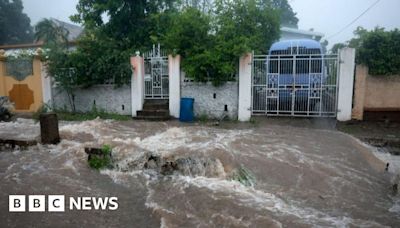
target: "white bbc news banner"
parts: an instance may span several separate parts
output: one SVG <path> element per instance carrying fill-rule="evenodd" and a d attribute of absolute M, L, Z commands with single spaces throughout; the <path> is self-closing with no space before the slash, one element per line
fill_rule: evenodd
<path fill-rule="evenodd" d="M 119 206 L 117 197 L 71 197 L 67 198 L 63 195 L 48 195 L 46 198 L 46 195 L 9 195 L 9 212 L 65 212 L 65 210 L 108 210 L 112 211 L 117 210 Z M 68 207 L 66 207 L 66 203 L 68 203 Z"/>

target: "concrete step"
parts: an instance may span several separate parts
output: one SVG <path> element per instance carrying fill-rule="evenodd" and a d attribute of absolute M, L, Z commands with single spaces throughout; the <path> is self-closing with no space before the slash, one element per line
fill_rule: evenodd
<path fill-rule="evenodd" d="M 143 110 L 168 110 L 169 108 L 169 104 L 151 104 L 145 103 L 143 107 Z"/>
<path fill-rule="evenodd" d="M 169 102 L 169 100 L 167 99 L 148 99 L 144 101 L 145 105 L 146 103 L 149 104 L 168 104 Z"/>
<path fill-rule="evenodd" d="M 170 116 L 138 116 L 136 117 L 133 118 L 139 120 L 156 121 L 165 121 L 170 120 Z"/>
<path fill-rule="evenodd" d="M 152 110 L 144 109 L 145 110 L 137 111 L 137 115 L 138 117 L 155 116 L 163 117 L 164 116 L 169 116 L 169 110 L 165 109 L 156 110 Z"/>
<path fill-rule="evenodd" d="M 168 110 L 169 108 L 169 101 L 164 99 L 154 99 L 150 100 L 145 100 L 143 108 L 143 110 Z"/>
<path fill-rule="evenodd" d="M 143 110 L 139 111 L 137 111 L 137 117 L 134 119 L 139 119 L 151 121 L 163 121 L 168 120 L 170 119 L 169 110 L 169 101 L 165 99 L 153 99 L 149 100 L 145 100 L 143 108 Z"/>

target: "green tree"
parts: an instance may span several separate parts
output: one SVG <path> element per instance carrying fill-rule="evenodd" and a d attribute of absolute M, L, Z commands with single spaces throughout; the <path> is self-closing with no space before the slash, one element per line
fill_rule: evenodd
<path fill-rule="evenodd" d="M 370 74 L 375 75 L 389 75 L 393 74 L 400 75 L 400 30 L 396 29 L 391 31 L 387 31 L 383 28 L 378 27 L 371 31 L 361 33 L 359 39 L 357 43 L 358 47 L 356 57 L 356 62 L 364 64 L 368 66 Z M 350 40 L 350 46 L 352 43 Z"/>
<path fill-rule="evenodd" d="M 295 13 L 290 5 L 287 0 L 261 0 L 261 3 L 260 3 L 262 7 L 272 8 L 278 10 L 280 17 L 280 24 L 283 26 L 297 28 L 298 26 L 298 18 L 296 17 L 296 13 Z"/>
<path fill-rule="evenodd" d="M 45 45 L 50 46 L 58 45 L 62 44 L 66 44 L 68 43 L 68 39 L 69 31 L 63 27 L 59 26 L 58 26 L 50 19 L 44 19 L 42 20 L 36 24 L 35 29 L 35 37 L 36 41 L 43 41 Z"/>
<path fill-rule="evenodd" d="M 11 44 L 28 43 L 33 41 L 33 31 L 31 26 L 29 17 L 23 12 L 23 5 L 21 0 L 0 0 L 0 44 Z"/>
<path fill-rule="evenodd" d="M 211 34 L 211 18 L 196 8 L 190 7 L 177 14 L 173 17 L 171 30 L 167 32 L 161 42 L 173 53 L 179 53 L 182 57 L 182 67 L 186 74 L 198 81 L 207 81 L 210 73 L 214 69 L 213 66 L 216 65 L 213 58 L 212 48 L 214 44 L 214 40 Z"/>
<path fill-rule="evenodd" d="M 271 3 L 264 6 L 262 0 L 216 0 L 212 13 L 199 7 L 207 0 L 202 1 L 158 0 L 154 1 L 142 0 L 112 0 L 108 1 L 98 0 L 80 0 L 77 7 L 78 13 L 70 18 L 75 22 L 82 23 L 85 27 L 85 33 L 80 37 L 75 51 L 66 55 L 70 58 L 64 63 L 75 69 L 75 81 L 78 85 L 89 86 L 111 79 L 119 85 L 127 82 L 131 75 L 129 61 L 129 56 L 137 50 L 145 51 L 153 44 L 159 42 L 173 53 L 181 54 L 183 58 L 182 66 L 188 75 L 199 81 L 206 81 L 211 80 L 215 85 L 219 85 L 226 81 L 231 80 L 237 69 L 238 58 L 244 53 L 254 50 L 259 53 L 265 53 L 273 41 L 279 38 L 279 10 L 274 9 Z"/>
<path fill-rule="evenodd" d="M 58 83 L 62 90 L 66 92 L 72 111 L 75 112 L 74 90 L 77 85 L 75 70 L 72 63 L 71 54 L 68 49 L 68 37 L 69 33 L 67 29 L 59 26 L 50 19 L 42 19 L 35 27 L 35 39 L 38 41 L 43 41 L 45 50 L 46 50 L 45 57 L 47 69 L 48 71 Z"/>
<path fill-rule="evenodd" d="M 151 46 L 153 40 L 149 39 L 150 35 L 159 34 L 165 29 L 168 24 L 167 18 L 158 16 L 159 15 L 168 13 L 176 10 L 177 0 L 156 0 L 152 1 L 144 0 L 111 0 L 107 1 L 99 0 L 80 0 L 77 7 L 78 14 L 71 16 L 71 20 L 78 23 L 82 23 L 87 30 L 100 30 L 104 37 L 113 39 L 113 41 L 118 42 L 121 49 L 126 48 L 139 48 Z M 157 23 L 162 23 L 157 20 L 163 20 L 164 26 L 157 26 Z M 103 18 L 108 18 L 108 21 L 104 21 Z"/>
<path fill-rule="evenodd" d="M 369 68 L 369 73 L 375 75 L 400 75 L 400 29 L 395 29 L 391 31 L 387 31 L 381 27 L 377 27 L 373 30 L 369 31 L 359 26 L 354 32 L 355 37 L 345 43 L 335 44 L 331 50 L 335 53 L 340 48 L 347 47 L 356 48 L 356 62 L 359 64 L 366 64 Z"/>
<path fill-rule="evenodd" d="M 85 86 L 89 86 L 111 80 L 118 85 L 121 85 L 128 82 L 131 75 L 131 70 L 129 62 L 129 57 L 137 50 L 145 51 L 154 43 L 159 42 L 160 38 L 169 27 L 172 14 L 177 11 L 177 0 L 157 0 L 153 1 L 143 0 L 111 0 L 107 1 L 99 0 L 80 0 L 77 6 L 78 13 L 70 17 L 72 21 L 83 24 L 85 28 L 85 32 L 80 38 L 75 52 L 70 55 L 72 63 L 78 75 L 77 84 Z"/>
<path fill-rule="evenodd" d="M 259 53 L 266 53 L 268 48 L 279 36 L 279 16 L 278 12 L 270 7 L 261 7 L 259 1 L 253 0 L 236 0 L 232 1 L 216 0 L 213 15 L 208 15 L 196 8 L 188 8 L 174 17 L 172 28 L 169 32 L 167 32 L 163 41 L 169 49 L 181 54 L 183 58 L 182 66 L 188 76 L 193 78 L 198 81 L 212 81 L 214 85 L 220 85 L 226 81 L 232 80 L 237 70 L 238 58 L 245 53 L 253 50 Z"/>
<path fill-rule="evenodd" d="M 331 53 L 334 54 L 338 54 L 339 50 L 345 47 L 347 47 L 347 44 L 343 43 L 337 43 L 333 45 L 331 49 Z"/>

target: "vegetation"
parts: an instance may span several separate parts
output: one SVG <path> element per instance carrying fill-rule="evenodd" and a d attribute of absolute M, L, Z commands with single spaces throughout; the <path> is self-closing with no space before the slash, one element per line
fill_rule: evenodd
<path fill-rule="evenodd" d="M 59 110 L 55 112 L 60 120 L 71 121 L 82 121 L 93 120 L 97 118 L 106 119 L 110 119 L 120 121 L 125 121 L 132 120 L 132 117 L 124 115 L 122 115 L 114 113 L 110 113 L 102 111 L 94 112 L 88 112 L 84 113 L 74 112 L 74 113 L 66 111 Z"/>
<path fill-rule="evenodd" d="M 252 0 L 240 1 L 233 1 L 215 0 L 214 15 L 208 15 L 195 8 L 188 8 L 172 17 L 171 28 L 161 40 L 170 51 L 173 51 L 182 55 L 182 67 L 186 74 L 198 81 L 203 82 L 210 81 L 217 86 L 222 84 L 227 81 L 234 80 L 237 70 L 239 57 L 245 53 L 253 50 L 260 53 L 266 53 L 268 48 L 279 36 L 279 13 L 268 4 L 263 4 L 263 1 Z"/>
<path fill-rule="evenodd" d="M 209 120 L 209 116 L 205 113 L 201 114 L 198 118 L 198 121 L 203 122 L 207 122 Z"/>
<path fill-rule="evenodd" d="M 106 168 L 111 167 L 112 163 L 111 159 L 112 147 L 109 145 L 103 145 L 103 147 L 101 149 L 101 154 L 97 155 L 92 155 L 88 161 L 90 167 L 97 170 Z"/>
<path fill-rule="evenodd" d="M 243 166 L 241 166 L 233 172 L 231 179 L 232 180 L 240 182 L 241 184 L 245 186 L 250 187 L 254 186 L 256 179 L 253 173 L 249 170 Z"/>
<path fill-rule="evenodd" d="M 11 44 L 29 43 L 33 41 L 33 30 L 30 24 L 30 20 L 28 16 L 23 12 L 23 5 L 21 0 L 0 0 L 0 45 Z"/>
<path fill-rule="evenodd" d="M 140 1 L 122 0 L 80 0 L 77 6 L 78 13 L 70 18 L 75 22 L 83 24 L 85 30 L 84 34 L 80 37 L 75 51 L 69 53 L 64 49 L 51 48 L 48 57 L 51 74 L 56 75 L 56 80 L 70 94 L 71 106 L 73 106 L 73 88 L 77 85 L 87 87 L 96 84 L 100 84 L 111 80 L 118 86 L 128 82 L 131 75 L 129 56 L 137 50 L 146 51 L 155 43 L 159 43 L 173 54 L 181 54 L 183 58 L 182 66 L 188 76 L 193 78 L 197 81 L 212 81 L 216 86 L 235 78 L 238 59 L 244 53 L 254 50 L 258 52 L 266 52 L 271 43 L 279 37 L 279 28 L 280 22 L 296 27 L 298 20 L 286 0 L 235 0 L 231 1 L 221 0 L 210 1 L 206 0 L 185 1 L 173 0 Z M 52 40 L 63 41 L 53 36 Z M 37 27 L 39 32 L 44 29 Z"/>
<path fill-rule="evenodd" d="M 59 120 L 70 121 L 82 121 L 93 120 L 97 118 L 106 119 L 110 119 L 120 121 L 127 121 L 132 119 L 130 116 L 122 115 L 114 113 L 110 113 L 96 108 L 94 108 L 89 112 L 82 113 L 76 112 L 71 112 L 65 109 L 64 110 L 60 109 L 53 109 L 52 112 L 56 113 L 58 117 Z M 48 112 L 51 108 L 45 105 L 41 107 L 38 111 L 34 113 L 33 118 L 33 119 L 38 120 L 39 120 L 40 114 Z"/>
<path fill-rule="evenodd" d="M 348 46 L 349 47 L 356 48 L 356 62 L 359 64 L 366 64 L 369 68 L 369 73 L 373 75 L 400 75 L 400 30 L 396 29 L 391 31 L 387 31 L 383 28 L 377 27 L 373 30 L 369 31 L 359 26 L 354 33 L 356 37 L 345 43 L 335 44 L 332 49 L 332 52 L 337 53 L 338 49 Z"/>
<path fill-rule="evenodd" d="M 252 124 L 255 124 L 253 125 L 257 124 L 257 122 L 256 118 L 252 117 L 251 117 L 249 122 Z"/>

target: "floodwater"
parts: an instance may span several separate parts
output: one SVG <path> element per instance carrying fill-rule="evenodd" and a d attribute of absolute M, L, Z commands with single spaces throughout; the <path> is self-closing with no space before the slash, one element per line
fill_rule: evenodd
<path fill-rule="evenodd" d="M 0 216 L 1 226 L 66 227 L 82 226 L 89 227 L 377 227 L 400 227 L 400 202 L 397 196 L 393 196 L 389 173 L 384 172 L 385 163 L 376 157 L 372 148 L 364 145 L 352 137 L 336 131 L 272 125 L 242 125 L 223 127 L 196 125 L 183 125 L 176 122 L 145 122 L 139 121 L 119 122 L 98 120 L 60 123 L 61 144 L 55 145 L 37 145 L 24 150 L 20 149 L 0 148 Z M 10 194 L 21 194 L 64 195 L 68 197 L 90 196 L 99 197 L 118 196 L 119 209 L 115 211 L 67 211 L 63 213 L 8 213 L 8 198 Z M 115 169 L 98 172 L 88 167 L 85 147 L 99 147 L 105 144 L 112 144 Z M 0 123 L 0 138 L 8 137 L 24 139 L 31 139 L 39 136 L 39 125 L 31 120 L 19 119 L 11 123 Z M 160 174 L 159 170 L 148 168 L 148 155 L 173 160 L 182 158 L 186 165 L 184 169 L 171 175 Z M 244 185 L 232 179 L 233 173 L 241 167 L 249 171 L 254 178 L 250 185 Z"/>

